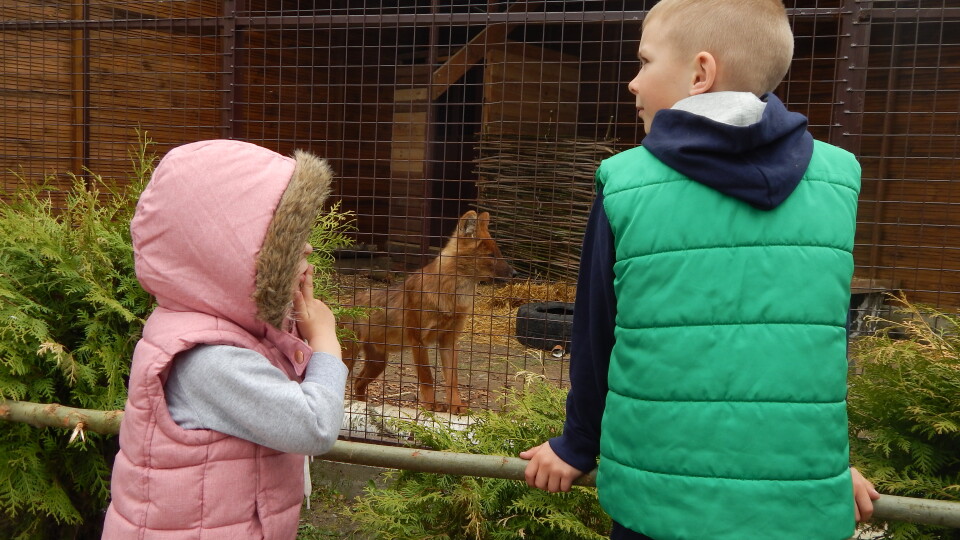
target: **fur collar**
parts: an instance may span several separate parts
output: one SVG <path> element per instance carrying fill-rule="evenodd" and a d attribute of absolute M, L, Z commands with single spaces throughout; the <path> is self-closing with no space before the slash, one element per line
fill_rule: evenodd
<path fill-rule="evenodd" d="M 303 245 L 308 239 L 315 223 L 316 217 L 330 193 L 333 174 L 327 162 L 307 152 L 298 150 L 293 156 L 296 163 L 291 179 L 281 198 L 276 211 L 268 229 L 257 261 L 254 297 L 258 310 L 257 317 L 280 330 L 291 309 L 293 297 L 291 285 L 296 273 Z"/>

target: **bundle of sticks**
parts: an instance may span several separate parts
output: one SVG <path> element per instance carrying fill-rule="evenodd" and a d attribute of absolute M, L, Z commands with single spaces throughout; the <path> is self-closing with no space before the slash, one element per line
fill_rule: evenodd
<path fill-rule="evenodd" d="M 594 196 L 594 174 L 601 160 L 616 153 L 613 140 L 602 141 L 579 139 L 547 139 L 525 136 L 496 134 L 480 138 L 477 164 L 478 210 L 491 213 L 491 230 L 505 255 L 517 269 L 531 278 L 553 281 L 575 281 L 579 264 L 581 242 Z"/>

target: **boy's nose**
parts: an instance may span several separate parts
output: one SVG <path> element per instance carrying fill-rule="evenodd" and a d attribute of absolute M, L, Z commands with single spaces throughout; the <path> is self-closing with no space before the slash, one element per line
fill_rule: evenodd
<path fill-rule="evenodd" d="M 635 77 L 628 83 L 628 89 L 632 94 L 636 95 L 638 92 L 635 85 L 636 85 L 639 74 Z"/>

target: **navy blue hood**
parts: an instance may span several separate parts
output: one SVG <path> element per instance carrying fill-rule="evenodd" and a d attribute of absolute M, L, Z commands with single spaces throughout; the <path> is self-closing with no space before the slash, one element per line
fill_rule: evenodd
<path fill-rule="evenodd" d="M 665 109 L 657 112 L 650 133 L 642 140 L 642 145 L 665 164 L 698 182 L 764 210 L 774 209 L 788 198 L 799 183 L 809 164 L 813 150 L 813 137 L 807 130 L 807 118 L 800 114 L 788 111 L 775 95 L 768 93 L 759 98 L 766 103 L 760 122 L 747 126 L 728 125 L 683 110 Z"/>

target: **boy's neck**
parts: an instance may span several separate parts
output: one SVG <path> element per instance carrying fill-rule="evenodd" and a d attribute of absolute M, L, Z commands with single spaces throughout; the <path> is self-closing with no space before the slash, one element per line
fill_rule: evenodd
<path fill-rule="evenodd" d="M 719 91 L 700 94 L 683 99 L 674 104 L 672 109 L 685 111 L 708 118 L 719 123 L 737 126 L 747 126 L 759 122 L 767 104 L 751 92 Z"/>

